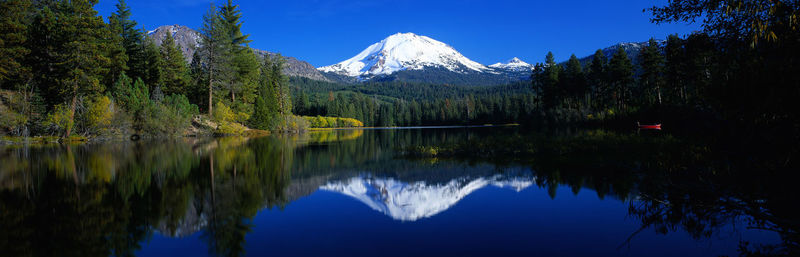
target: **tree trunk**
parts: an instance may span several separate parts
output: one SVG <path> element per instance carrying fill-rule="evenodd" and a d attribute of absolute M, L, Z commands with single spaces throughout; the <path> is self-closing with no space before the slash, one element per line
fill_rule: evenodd
<path fill-rule="evenodd" d="M 662 103 L 662 96 L 660 88 L 660 86 L 656 86 L 657 93 L 658 99 L 658 104 L 661 105 Z"/>
<path fill-rule="evenodd" d="M 65 138 L 67 138 L 71 136 L 72 128 L 74 125 L 74 118 L 77 107 L 77 92 L 75 92 L 72 97 L 70 111 L 70 120 L 69 125 L 66 129 Z M 73 91 L 77 91 L 77 86 L 75 86 Z"/>
<path fill-rule="evenodd" d="M 208 88 L 209 92 L 208 101 L 208 112 L 209 116 L 212 116 L 213 114 L 213 69 L 209 67 L 209 82 Z"/>

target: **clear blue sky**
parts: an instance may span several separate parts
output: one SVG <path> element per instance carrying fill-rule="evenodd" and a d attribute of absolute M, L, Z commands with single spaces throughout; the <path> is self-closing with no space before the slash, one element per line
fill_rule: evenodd
<path fill-rule="evenodd" d="M 410 32 L 431 37 L 450 45 L 470 59 L 487 65 L 517 57 L 531 63 L 542 62 L 546 53 L 552 50 L 559 61 L 565 60 L 573 53 L 580 57 L 592 54 L 595 50 L 621 42 L 634 42 L 645 41 L 652 37 L 663 39 L 670 34 L 687 34 L 699 29 L 699 25 L 675 24 L 656 25 L 649 22 L 650 14 L 641 10 L 659 4 L 664 4 L 666 0 L 645 1 L 639 0 L 569 0 L 549 1 L 527 0 L 442 0 L 284 0 L 280 1 L 236 0 L 243 14 L 243 31 L 251 35 L 252 47 L 277 52 L 306 61 L 317 67 L 333 64 L 352 57 L 368 46 L 396 32 Z M 197 29 L 201 26 L 203 16 L 212 0 L 127 0 L 135 20 L 149 30 L 162 25 L 181 24 Z M 95 8 L 106 18 L 114 11 L 117 0 L 101 0 Z"/>

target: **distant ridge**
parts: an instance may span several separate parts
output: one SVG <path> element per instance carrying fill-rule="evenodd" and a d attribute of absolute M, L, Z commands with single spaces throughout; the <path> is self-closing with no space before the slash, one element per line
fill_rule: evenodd
<path fill-rule="evenodd" d="M 202 38 L 199 32 L 188 27 L 180 25 L 165 25 L 148 32 L 148 36 L 153 38 L 157 45 L 160 45 L 170 32 L 173 36 L 176 43 L 183 52 L 187 62 L 191 63 L 194 53 L 200 46 L 202 42 Z M 286 62 L 284 68 L 283 73 L 288 76 L 292 76 L 303 77 L 315 80 L 326 81 L 330 81 L 327 77 L 323 76 L 314 66 L 307 62 L 299 60 L 293 57 L 283 56 Z M 262 57 L 267 56 L 273 56 L 277 54 L 275 53 L 257 49 L 253 50 Z"/>

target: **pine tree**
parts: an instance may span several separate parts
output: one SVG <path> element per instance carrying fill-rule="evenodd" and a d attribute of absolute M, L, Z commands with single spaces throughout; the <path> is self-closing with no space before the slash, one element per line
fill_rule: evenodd
<path fill-rule="evenodd" d="M 278 109 L 279 101 L 277 96 L 275 84 L 277 79 L 272 71 L 275 65 L 272 57 L 267 56 L 261 66 L 258 93 L 256 97 L 253 114 L 249 121 L 250 125 L 259 129 L 268 129 L 270 126 L 272 121 L 278 113 Z"/>
<path fill-rule="evenodd" d="M 124 0 L 119 0 L 116 5 L 117 11 L 111 15 L 109 24 L 116 26 L 113 30 L 114 32 L 118 32 L 122 38 L 122 45 L 128 58 L 127 65 L 128 70 L 127 73 L 132 78 L 145 78 L 147 73 L 147 57 L 145 53 L 144 37 L 144 33 L 137 28 L 137 22 L 131 19 L 132 12 Z"/>
<path fill-rule="evenodd" d="M 259 62 L 257 57 L 253 51 L 248 45 L 252 41 L 248 39 L 249 35 L 244 35 L 241 31 L 242 24 L 241 17 L 241 13 L 238 8 L 238 5 L 234 5 L 232 1 L 228 0 L 227 4 L 221 7 L 219 11 L 219 15 L 222 22 L 226 28 L 231 44 L 230 49 L 232 53 L 232 63 L 235 74 L 230 82 L 227 89 L 234 107 L 241 110 L 253 102 L 258 80 Z M 241 97 L 237 103 L 237 94 Z"/>
<path fill-rule="evenodd" d="M 234 71 L 231 62 L 231 39 L 227 27 L 217 11 L 215 6 L 212 4 L 204 17 L 204 22 L 202 30 L 203 42 L 199 51 L 202 57 L 205 70 L 204 75 L 207 76 L 208 98 L 208 112 L 210 116 L 213 112 L 213 97 L 215 88 L 230 88 L 230 84 L 234 75 Z"/>
<path fill-rule="evenodd" d="M 189 69 L 184 58 L 181 50 L 177 46 L 171 33 L 167 33 L 167 36 L 161 45 L 160 53 L 163 61 L 163 91 L 166 95 L 177 94 L 187 94 L 189 89 L 190 79 Z"/>
<path fill-rule="evenodd" d="M 106 56 L 105 23 L 93 8 L 97 1 L 91 0 L 75 0 L 50 3 L 43 8 L 36 17 L 31 30 L 31 49 L 36 49 L 31 54 L 30 62 L 32 65 L 35 83 L 44 88 L 46 98 L 51 106 L 67 101 L 70 122 L 74 122 L 75 113 L 78 106 L 78 99 L 83 96 L 99 94 L 105 90 L 101 81 L 109 72 L 110 59 Z M 65 132 L 65 136 L 70 136 L 72 131 L 70 125 Z"/>
<path fill-rule="evenodd" d="M 560 85 L 560 78 L 562 71 L 562 67 L 555 62 L 553 52 L 548 52 L 545 61 L 543 73 L 542 86 L 542 93 L 543 103 L 546 108 L 551 108 L 556 107 L 560 97 L 561 97 L 559 85 Z"/>
<path fill-rule="evenodd" d="M 633 75 L 633 65 L 627 54 L 623 48 L 619 47 L 616 53 L 612 57 L 609 63 L 609 70 L 610 80 L 613 90 L 613 97 L 615 100 L 617 107 L 622 110 L 626 109 L 627 98 L 630 88 L 634 81 Z"/>
<path fill-rule="evenodd" d="M 29 68 L 24 63 L 24 59 L 30 52 L 26 45 L 28 25 L 25 20 L 28 13 L 30 12 L 31 4 L 30 0 L 8 0 L 4 1 L 0 1 L 0 88 L 4 87 L 9 80 L 25 80 L 21 77 L 27 77 L 29 74 Z"/>
<path fill-rule="evenodd" d="M 642 72 L 640 76 L 641 86 L 647 91 L 653 92 L 656 96 L 656 102 L 661 105 L 662 99 L 661 89 L 664 60 L 657 42 L 653 39 L 650 39 L 647 47 L 644 48 L 640 53 L 638 57 Z"/>
<path fill-rule="evenodd" d="M 144 39 L 146 62 L 146 72 L 143 79 L 146 85 L 147 85 L 153 90 L 156 88 L 163 86 L 164 78 L 164 71 L 163 73 L 164 62 L 162 58 L 161 51 L 152 38 L 148 37 Z"/>
<path fill-rule="evenodd" d="M 685 61 L 683 45 L 683 40 L 676 35 L 670 35 L 668 38 L 667 43 L 664 50 L 665 54 L 665 65 L 664 70 L 666 82 L 666 87 L 668 91 L 675 95 L 683 102 L 687 101 L 684 79 L 684 71 Z"/>
<path fill-rule="evenodd" d="M 122 36 L 122 26 L 119 19 L 116 19 L 114 15 L 112 14 L 106 27 L 107 33 L 107 45 L 106 50 L 111 62 L 109 74 L 105 80 L 105 84 L 110 85 L 117 81 L 121 75 L 129 70 L 128 64 L 129 58 L 124 45 L 124 39 Z"/>
<path fill-rule="evenodd" d="M 607 70 L 608 60 L 602 50 L 598 49 L 593 56 L 592 61 L 589 67 L 587 78 L 592 87 L 593 87 L 592 92 L 594 101 L 603 104 L 602 102 L 605 102 L 603 98 L 606 96 L 609 91 L 608 86 L 608 72 Z"/>
<path fill-rule="evenodd" d="M 289 82 L 287 77 L 283 73 L 283 67 L 285 64 L 284 57 L 277 55 L 270 58 L 272 58 L 271 66 L 269 70 L 273 83 L 274 92 L 277 102 L 278 112 L 283 115 L 291 115 L 292 105 L 291 95 L 289 87 Z"/>
<path fill-rule="evenodd" d="M 564 73 L 564 87 L 568 97 L 567 96 L 568 105 L 571 109 L 572 105 L 572 102 L 578 102 L 582 98 L 584 98 L 584 94 L 586 91 L 586 77 L 584 73 L 582 65 L 577 57 L 573 54 L 568 61 L 565 66 Z"/>

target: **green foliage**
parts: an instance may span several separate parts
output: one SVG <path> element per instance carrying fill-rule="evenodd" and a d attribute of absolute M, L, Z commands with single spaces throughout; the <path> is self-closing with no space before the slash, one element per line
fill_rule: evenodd
<path fill-rule="evenodd" d="M 160 51 L 163 62 L 163 90 L 165 94 L 180 94 L 190 90 L 189 86 L 191 79 L 188 66 L 182 52 L 177 46 L 171 33 L 167 33 L 166 39 L 162 42 Z"/>
<path fill-rule="evenodd" d="M 48 114 L 44 124 L 52 133 L 56 134 L 60 134 L 67 130 L 71 130 L 75 125 L 72 112 L 69 108 L 63 105 L 56 105 L 52 111 Z"/>
<path fill-rule="evenodd" d="M 203 63 L 201 66 L 203 69 L 202 75 L 207 78 L 208 98 L 208 110 L 209 114 L 213 114 L 213 102 L 214 90 L 219 89 L 228 88 L 235 75 L 235 71 L 232 62 L 232 41 L 229 28 L 213 4 L 212 4 L 203 18 L 203 26 L 201 30 L 203 38 L 203 43 L 198 51 Z"/>
<path fill-rule="evenodd" d="M 149 91 L 142 79 L 136 79 L 136 83 L 130 84 L 130 78 L 129 78 L 123 74 L 123 75 L 115 85 L 115 99 L 120 106 L 128 113 L 132 116 L 135 131 L 136 130 L 142 130 L 144 126 L 144 122 L 148 116 L 149 108 L 151 104 Z"/>
<path fill-rule="evenodd" d="M 215 122 L 235 122 L 236 120 L 236 114 L 234 111 L 224 104 L 220 102 L 217 102 L 214 106 L 214 112 L 212 116 Z"/>
<path fill-rule="evenodd" d="M 109 97 L 105 96 L 97 96 L 87 100 L 85 104 L 85 112 L 80 115 L 79 120 L 80 126 L 84 128 L 85 133 L 92 134 L 101 134 L 109 128 L 116 113 L 115 107 Z"/>
<path fill-rule="evenodd" d="M 282 131 L 292 131 L 294 132 L 307 130 L 310 126 L 308 121 L 302 117 L 293 115 L 277 115 L 271 122 L 270 126 L 271 130 Z"/>
<path fill-rule="evenodd" d="M 14 106 L 19 104 L 14 104 L 15 100 L 11 98 L 11 102 L 8 106 L 3 99 L 4 97 L 0 97 L 0 134 L 4 131 L 11 131 L 13 134 L 20 135 L 22 130 L 28 122 L 29 117 L 15 110 Z M 17 98 L 13 96 L 11 97 Z"/>
<path fill-rule="evenodd" d="M 24 63 L 24 57 L 31 52 L 26 46 L 28 25 L 26 21 L 31 4 L 31 0 L 7 0 L 5 1 L 0 1 L 0 88 L 4 87 L 7 81 L 16 79 L 16 81 L 28 76 L 29 68 Z"/>
<path fill-rule="evenodd" d="M 119 0 L 116 6 L 118 10 L 109 17 L 110 32 L 115 33 L 114 37 L 118 37 L 122 40 L 111 41 L 115 43 L 114 48 L 121 46 L 126 56 L 126 67 L 122 67 L 122 71 L 127 71 L 132 79 L 140 78 L 145 79 L 147 75 L 147 58 L 145 53 L 144 40 L 144 33 L 138 28 L 137 22 L 131 19 L 132 12 L 124 0 Z"/>

